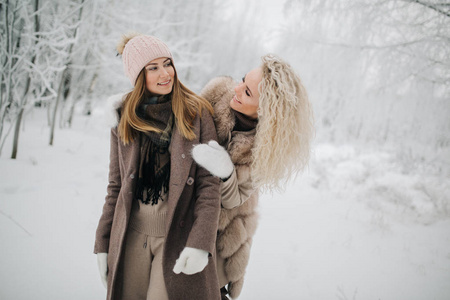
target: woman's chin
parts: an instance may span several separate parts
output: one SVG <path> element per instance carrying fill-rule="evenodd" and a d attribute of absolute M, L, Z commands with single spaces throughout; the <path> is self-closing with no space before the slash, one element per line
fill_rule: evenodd
<path fill-rule="evenodd" d="M 240 112 L 240 108 L 238 104 L 238 103 L 235 102 L 234 97 L 230 102 L 230 107 L 234 110 Z"/>
<path fill-rule="evenodd" d="M 166 87 L 164 86 L 159 86 L 149 91 L 153 94 L 162 95 L 166 95 L 171 93 L 172 91 L 172 85 Z"/>

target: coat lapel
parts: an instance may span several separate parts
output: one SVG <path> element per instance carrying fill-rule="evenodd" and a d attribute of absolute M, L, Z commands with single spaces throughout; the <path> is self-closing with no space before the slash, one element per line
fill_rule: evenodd
<path fill-rule="evenodd" d="M 123 169 L 128 171 L 125 175 L 127 179 L 132 179 L 132 182 L 130 190 L 134 192 L 138 178 L 139 174 L 138 169 L 139 171 L 140 149 L 140 138 L 139 136 L 131 143 L 124 145 L 120 140 L 119 142 L 121 146 L 122 154 Z M 134 193 L 129 194 L 131 195 L 126 195 L 127 199 L 128 200 L 124 202 L 126 215 L 128 218 L 130 215 Z"/>
<path fill-rule="evenodd" d="M 174 130 L 172 135 L 170 148 L 171 162 L 170 185 L 168 199 L 168 213 L 169 221 L 166 226 L 170 226 L 178 202 L 187 181 L 190 169 L 193 162 L 193 159 L 191 155 L 191 150 L 194 144 L 198 143 L 198 138 L 199 132 L 195 132 L 197 138 L 191 141 L 186 140 L 179 132 L 175 125 Z M 168 232 L 170 228 L 166 228 Z M 194 126 L 196 129 L 198 126 Z"/>

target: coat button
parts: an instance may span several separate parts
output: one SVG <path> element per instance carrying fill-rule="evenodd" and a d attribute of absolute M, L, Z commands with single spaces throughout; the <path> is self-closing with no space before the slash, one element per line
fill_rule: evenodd
<path fill-rule="evenodd" d="M 184 153 L 181 155 L 183 159 L 185 158 L 185 154 Z"/>
<path fill-rule="evenodd" d="M 134 177 L 134 174 L 131 174 L 130 177 L 132 179 L 134 179 L 135 175 Z"/>
<path fill-rule="evenodd" d="M 185 225 L 185 222 L 184 221 L 180 221 L 179 225 L 182 229 Z"/>
<path fill-rule="evenodd" d="M 189 185 L 192 185 L 194 183 L 194 179 L 191 177 L 189 177 L 187 181 L 188 186 Z"/>

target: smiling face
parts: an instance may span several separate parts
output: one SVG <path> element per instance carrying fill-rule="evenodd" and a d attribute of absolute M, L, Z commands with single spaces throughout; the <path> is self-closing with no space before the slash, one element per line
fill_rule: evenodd
<path fill-rule="evenodd" d="M 259 96 L 258 86 L 261 81 L 262 77 L 262 68 L 256 68 L 251 71 L 244 76 L 242 81 L 239 85 L 235 87 L 235 91 L 236 95 L 231 99 L 230 104 L 231 108 L 255 120 L 258 116 L 257 112 L 259 105 Z"/>
<path fill-rule="evenodd" d="M 170 58 L 163 58 L 165 57 L 155 59 L 145 66 L 146 78 L 146 87 L 149 92 L 154 95 L 167 95 L 172 91 L 175 71 L 172 62 Z"/>

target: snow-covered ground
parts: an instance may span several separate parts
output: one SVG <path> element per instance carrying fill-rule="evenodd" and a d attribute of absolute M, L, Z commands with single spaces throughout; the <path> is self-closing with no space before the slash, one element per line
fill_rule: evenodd
<path fill-rule="evenodd" d="M 308 172 L 300 176 L 281 194 L 263 194 L 260 204 L 260 224 L 254 241 L 250 263 L 247 270 L 246 283 L 240 299 L 280 299 L 433 300 L 450 300 L 450 179 L 433 171 L 428 165 L 406 166 L 396 155 L 385 150 L 368 150 L 360 146 L 317 144 Z M 54 147 L 47 146 L 49 131 L 45 123 L 45 111 L 35 111 L 28 118 L 23 131 L 17 160 L 8 159 L 11 141 L 5 145 L 0 163 L 0 299 L 84 299 L 104 299 L 105 291 L 99 279 L 93 247 L 95 231 L 102 207 L 106 189 L 109 154 L 109 130 L 103 120 L 102 108 L 97 108 L 91 117 L 77 115 L 72 130 L 57 130 Z"/>

